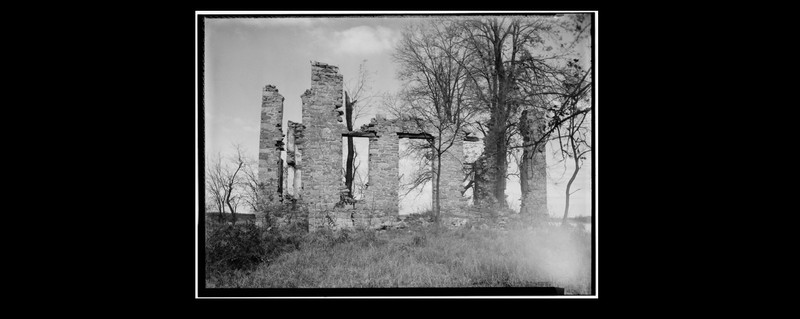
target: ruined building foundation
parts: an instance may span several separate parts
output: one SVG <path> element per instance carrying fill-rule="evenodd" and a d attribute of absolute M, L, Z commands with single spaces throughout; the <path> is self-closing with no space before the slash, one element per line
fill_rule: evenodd
<path fill-rule="evenodd" d="M 399 138 L 436 139 L 409 119 L 386 119 L 378 115 L 358 130 L 349 132 L 343 122 L 343 77 L 336 66 L 312 61 L 311 70 L 311 87 L 302 94 L 302 123 L 288 122 L 286 137 L 286 170 L 280 157 L 284 147 L 281 124 L 284 98 L 273 85 L 265 86 L 262 93 L 261 126 L 259 156 L 259 179 L 270 203 L 278 203 L 287 197 L 298 201 L 306 210 L 309 231 L 325 228 L 341 229 L 358 227 L 379 228 L 399 219 Z M 440 193 L 442 214 L 462 215 L 466 211 L 467 201 L 462 195 L 464 176 L 463 141 L 467 138 L 463 132 L 444 132 L 441 137 L 448 142 L 453 138 L 453 144 L 442 156 L 441 180 L 438 188 L 433 180 L 433 193 Z M 361 200 L 354 203 L 343 201 L 349 194 L 342 176 L 342 136 L 368 137 L 368 181 Z M 522 201 L 526 208 L 546 213 L 546 183 L 544 176 L 543 151 L 541 164 L 534 159 L 527 183 L 535 185 Z"/>

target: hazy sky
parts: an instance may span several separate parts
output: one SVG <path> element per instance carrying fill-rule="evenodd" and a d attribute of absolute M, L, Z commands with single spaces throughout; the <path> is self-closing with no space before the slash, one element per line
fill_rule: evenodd
<path fill-rule="evenodd" d="M 258 154 L 261 100 L 261 89 L 268 84 L 275 85 L 284 97 L 284 132 L 288 121 L 301 122 L 301 94 L 310 87 L 311 60 L 338 66 L 346 85 L 357 77 L 359 64 L 366 59 L 366 66 L 371 74 L 371 93 L 377 95 L 384 92 L 395 93 L 402 85 L 395 77 L 396 67 L 392 61 L 391 54 L 405 25 L 422 21 L 425 17 L 354 17 L 347 18 L 245 18 L 205 19 L 204 69 L 205 145 L 207 154 L 231 154 L 234 143 L 242 145 L 250 158 L 256 159 Z M 564 165 L 548 155 L 548 206 L 551 216 L 562 216 L 564 204 L 564 190 L 572 168 L 564 174 Z M 589 215 L 591 210 L 590 162 L 588 160 L 571 189 L 581 189 L 571 197 L 570 216 Z M 411 195 L 400 203 L 403 213 L 417 210 L 430 205 L 430 189 L 418 197 Z M 512 207 L 519 207 L 519 180 L 510 178 L 507 191 Z M 364 116 L 356 121 L 355 128 L 369 122 L 376 112 L 383 113 L 373 106 Z M 366 139 L 356 139 L 358 152 L 366 154 Z M 401 174 L 410 163 L 404 160 L 401 164 Z M 377 106 L 377 98 L 370 103 Z M 548 144 L 548 154 L 553 152 Z"/>

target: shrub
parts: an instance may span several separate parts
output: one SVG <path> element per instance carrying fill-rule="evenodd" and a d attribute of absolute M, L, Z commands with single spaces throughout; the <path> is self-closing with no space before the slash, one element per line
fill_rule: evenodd
<path fill-rule="evenodd" d="M 422 235 L 416 234 L 418 235 L 414 235 L 412 239 L 411 244 L 416 247 L 424 247 L 427 243 L 427 238 L 423 233 Z"/>
<path fill-rule="evenodd" d="M 264 262 L 269 263 L 280 255 L 289 252 L 300 249 L 303 238 L 303 234 L 296 232 L 290 232 L 283 229 L 267 228 L 263 228 L 261 234 L 261 241 L 264 246 L 265 254 L 263 258 Z"/>
<path fill-rule="evenodd" d="M 301 249 L 309 249 L 315 247 L 329 248 L 333 247 L 338 236 L 335 232 L 328 228 L 324 228 L 311 232 L 307 233 L 303 239 Z"/>
<path fill-rule="evenodd" d="M 378 247 L 386 245 L 389 241 L 379 238 L 375 230 L 365 229 L 347 230 L 349 229 L 333 230 L 325 228 L 303 235 L 298 245 L 299 250 L 318 248 L 331 249 L 338 245 L 351 243 L 357 246 L 364 247 Z"/>
<path fill-rule="evenodd" d="M 244 270 L 251 269 L 258 265 L 262 261 L 266 251 L 262 241 L 262 235 L 260 229 L 252 223 L 236 224 L 222 224 L 208 223 L 207 230 L 205 252 L 207 277 L 215 273 L 222 273 L 237 270 Z"/>
<path fill-rule="evenodd" d="M 386 245 L 389 241 L 382 239 L 378 238 L 376 231 L 372 230 L 364 229 L 366 230 L 359 230 L 355 232 L 353 237 L 355 242 L 357 242 L 359 246 L 364 247 L 378 247 Z"/>

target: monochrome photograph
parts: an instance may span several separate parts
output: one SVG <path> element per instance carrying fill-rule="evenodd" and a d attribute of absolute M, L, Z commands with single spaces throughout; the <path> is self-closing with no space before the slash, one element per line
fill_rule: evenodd
<path fill-rule="evenodd" d="M 198 202 L 196 224 L 197 298 L 279 297 L 342 298 L 352 297 L 597 298 L 597 126 L 597 11 L 505 11 L 501 12 L 303 11 L 196 11 Z"/>

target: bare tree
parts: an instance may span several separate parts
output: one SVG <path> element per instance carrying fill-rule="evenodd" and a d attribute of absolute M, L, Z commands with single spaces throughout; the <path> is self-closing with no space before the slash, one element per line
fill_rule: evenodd
<path fill-rule="evenodd" d="M 527 184 L 534 161 L 544 160 L 544 156 L 535 160 L 534 155 L 544 150 L 545 144 L 553 138 L 553 132 L 572 119 L 582 116 L 591 111 L 590 107 L 577 108 L 578 103 L 588 100 L 592 85 L 589 70 L 583 70 L 580 61 L 587 58 L 581 48 L 588 48 L 585 41 L 589 34 L 590 22 L 586 15 L 572 15 L 558 20 L 548 19 L 530 22 L 521 22 L 512 19 L 507 30 L 511 30 L 512 45 L 518 39 L 526 40 L 519 43 L 518 53 L 514 59 L 513 49 L 511 58 L 508 62 L 508 69 L 513 70 L 516 77 L 506 100 L 508 104 L 506 116 L 515 115 L 507 119 L 517 118 L 516 112 L 534 112 L 538 124 L 533 132 L 528 127 L 521 138 L 510 138 L 523 132 L 516 122 L 506 123 L 505 128 L 507 151 L 512 153 L 519 148 L 524 148 L 521 159 L 518 163 L 522 193 L 527 194 L 531 185 Z M 532 33 L 517 35 L 526 26 Z M 560 139 L 562 134 L 557 134 L 555 139 Z M 505 181 L 495 180 L 497 184 Z M 486 156 L 492 156 L 491 150 Z M 499 191 L 499 184 L 494 190 Z M 569 40 L 562 40 L 566 36 Z"/>
<path fill-rule="evenodd" d="M 418 189 L 417 196 L 421 194 L 426 183 L 434 181 L 433 161 L 434 159 L 432 145 L 429 141 L 425 140 L 409 139 L 405 148 L 398 156 L 415 160 L 414 170 L 408 174 L 410 180 L 403 182 L 405 174 L 399 176 L 402 191 L 401 196 L 405 196 Z M 403 100 L 405 91 L 397 94 L 384 93 L 381 97 L 381 108 L 389 112 L 389 115 L 394 118 L 409 118 L 409 105 Z"/>
<path fill-rule="evenodd" d="M 399 64 L 398 78 L 404 82 L 405 86 L 399 97 L 401 102 L 394 105 L 393 113 L 411 121 L 424 132 L 433 133 L 433 139 L 427 139 L 424 147 L 429 150 L 434 169 L 430 177 L 417 176 L 414 183 L 421 183 L 426 179 L 433 179 L 435 223 L 439 224 L 441 212 L 441 178 L 442 158 L 458 138 L 462 138 L 461 132 L 474 114 L 474 109 L 468 99 L 467 93 L 470 88 L 466 78 L 465 60 L 469 57 L 466 51 L 457 45 L 460 30 L 449 20 L 437 20 L 424 24 L 409 26 L 404 32 L 393 56 L 395 61 Z"/>
<path fill-rule="evenodd" d="M 539 33 L 547 30 L 547 26 L 537 21 L 532 22 L 518 18 L 490 18 L 488 19 L 467 19 L 460 23 L 464 37 L 459 43 L 470 52 L 472 58 L 467 65 L 469 78 L 475 89 L 476 97 L 489 115 L 489 120 L 480 126 L 485 133 L 484 140 L 484 154 L 479 161 L 476 183 L 475 198 L 495 203 L 502 207 L 506 206 L 505 198 L 508 143 L 509 129 L 514 122 L 520 103 L 514 100 L 518 80 L 522 73 L 519 62 L 526 44 L 531 45 L 539 38 Z"/>
<path fill-rule="evenodd" d="M 360 172 L 359 174 L 359 169 L 360 165 L 355 163 L 354 168 L 354 174 L 353 191 L 353 195 L 354 199 L 361 199 L 362 194 L 363 195 L 366 188 L 366 182 L 364 178 Z"/>
<path fill-rule="evenodd" d="M 566 158 L 569 154 L 577 154 L 581 157 L 578 153 L 570 153 L 563 146 L 563 139 L 577 138 L 577 134 L 583 132 L 573 127 L 578 119 L 581 122 L 591 110 L 589 94 L 592 84 L 588 79 L 589 71 L 583 71 L 575 64 L 570 64 L 570 67 L 574 68 L 574 72 L 565 72 L 560 84 L 552 88 L 561 94 L 556 94 L 555 103 L 548 105 L 541 105 L 546 102 L 541 98 L 539 104 L 529 110 L 538 116 L 536 127 L 526 128 L 522 144 L 508 147 L 511 149 L 524 148 L 520 169 L 520 182 L 522 195 L 529 194 L 531 186 L 527 182 L 530 175 L 535 173 L 532 169 L 536 167 L 535 162 L 544 160 L 544 156 L 540 152 L 544 152 L 545 144 L 552 140 L 557 140 L 562 150 L 561 154 Z M 567 210 L 569 198 L 569 187 L 578 171 L 575 171 L 567 187 Z M 524 200 L 521 207 L 521 212 L 528 212 L 527 207 Z M 566 124 L 568 128 L 566 134 L 562 134 L 562 128 Z"/>
<path fill-rule="evenodd" d="M 370 78 L 370 74 L 367 70 L 366 65 L 366 59 L 359 66 L 359 71 L 358 75 L 353 83 L 348 83 L 345 88 L 345 118 L 346 126 L 348 131 L 353 131 L 355 122 L 365 111 L 367 107 L 366 103 L 372 96 L 369 95 L 370 85 L 369 87 Z M 354 191 L 353 183 L 357 168 L 354 162 L 356 155 L 354 144 L 354 137 L 347 135 L 347 150 L 345 168 L 345 184 L 352 198 Z"/>
<path fill-rule="evenodd" d="M 409 139 L 405 149 L 400 154 L 401 157 L 410 158 L 416 161 L 415 169 L 410 172 L 409 176 L 411 180 L 407 182 L 403 183 L 403 178 L 405 175 L 400 176 L 401 187 L 404 191 L 401 196 L 406 196 L 415 190 L 418 190 L 416 196 L 420 195 L 424 189 L 425 184 L 434 180 L 432 166 L 433 168 L 433 151 L 430 143 L 426 140 Z"/>
<path fill-rule="evenodd" d="M 563 154 L 565 160 L 569 158 L 573 159 L 574 168 L 565 190 L 565 208 L 561 223 L 566 225 L 570 206 L 571 187 L 581 167 L 586 155 L 591 151 L 591 146 L 588 137 L 588 127 L 584 124 L 588 114 L 583 112 L 580 116 L 570 118 L 566 126 L 563 138 L 558 139 L 562 156 Z"/>
<path fill-rule="evenodd" d="M 241 200 L 240 194 L 236 191 L 240 183 L 241 176 L 239 174 L 245 166 L 246 160 L 242 147 L 239 144 L 234 145 L 236 153 L 232 159 L 232 163 L 235 168 L 229 169 L 225 179 L 226 203 L 232 215 L 232 222 L 236 224 L 236 213 L 238 205 Z"/>
<path fill-rule="evenodd" d="M 586 15 L 558 17 L 535 17 L 470 18 L 456 21 L 462 32 L 458 44 L 469 53 L 469 58 L 461 60 L 465 62 L 468 78 L 474 88 L 474 96 L 487 115 L 473 124 L 484 135 L 484 153 L 469 172 L 474 176 L 472 183 L 474 198 L 506 207 L 505 194 L 509 156 L 513 149 L 509 147 L 511 139 L 516 133 L 517 119 L 521 111 L 536 104 L 543 105 L 542 101 L 564 92 L 552 89 L 553 83 L 559 83 L 559 77 L 563 71 L 564 60 L 572 54 L 576 44 L 588 34 Z M 566 33 L 572 40 L 562 40 Z"/>
<path fill-rule="evenodd" d="M 267 204 L 267 200 L 263 182 L 258 177 L 258 161 L 254 160 L 247 160 L 242 169 L 242 178 L 240 182 L 244 193 L 242 197 L 245 202 L 253 212 L 264 212 Z"/>
<path fill-rule="evenodd" d="M 570 71 L 563 80 L 561 90 L 568 93 L 560 96 L 561 107 L 557 107 L 549 124 L 551 133 L 555 128 L 555 135 L 554 139 L 558 141 L 560 151 L 566 167 L 566 160 L 570 158 L 573 160 L 573 171 L 565 190 L 565 208 L 561 223 L 566 225 L 570 206 L 571 187 L 588 153 L 592 151 L 589 135 L 590 131 L 586 121 L 591 111 L 591 97 L 589 93 L 592 85 L 590 78 L 591 70 L 583 70 L 577 59 L 568 62 L 567 67 Z"/>
<path fill-rule="evenodd" d="M 564 138 L 565 136 L 558 134 L 554 136 L 553 133 L 559 131 L 562 126 L 574 119 L 583 116 L 587 113 L 591 112 L 592 108 L 589 104 L 591 96 L 589 95 L 593 84 L 590 80 L 591 70 L 584 70 L 574 61 L 570 61 L 568 67 L 572 68 L 572 72 L 563 72 L 559 80 L 559 84 L 553 87 L 553 92 L 548 93 L 556 96 L 547 102 L 548 104 L 544 106 L 540 104 L 530 107 L 543 109 L 545 116 L 545 125 L 542 129 L 543 133 L 538 138 L 522 144 L 509 147 L 511 149 L 530 147 L 537 148 L 543 145 L 550 140 Z"/>
<path fill-rule="evenodd" d="M 241 182 L 241 172 L 245 165 L 246 160 L 242 149 L 240 145 L 234 145 L 236 153 L 233 157 L 229 159 L 230 165 L 224 161 L 221 153 L 214 156 L 208 161 L 206 186 L 214 202 L 219 209 L 221 214 L 225 214 L 225 207 L 227 207 L 231 215 L 234 225 L 236 221 L 236 212 L 239 205 L 243 198 L 239 189 Z"/>
<path fill-rule="evenodd" d="M 225 212 L 225 193 L 224 188 L 225 180 L 224 176 L 225 172 L 224 163 L 221 154 L 217 154 L 212 156 L 207 156 L 206 161 L 206 191 L 209 196 L 209 199 L 212 203 L 212 207 L 215 207 L 220 214 L 220 219 Z"/>

